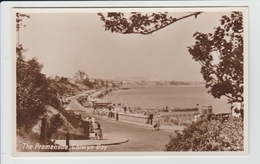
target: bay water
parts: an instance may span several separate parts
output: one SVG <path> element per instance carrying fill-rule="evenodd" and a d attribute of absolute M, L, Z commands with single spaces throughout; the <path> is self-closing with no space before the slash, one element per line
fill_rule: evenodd
<path fill-rule="evenodd" d="M 213 108 L 213 113 L 224 112 L 230 112 L 230 106 L 226 97 L 221 97 L 221 99 L 216 99 L 209 93 L 207 93 L 207 89 L 203 86 L 171 86 L 167 87 L 151 87 L 134 89 L 124 90 L 120 90 L 114 91 L 105 96 L 104 98 L 110 101 L 117 103 L 122 103 L 129 106 L 138 106 L 142 108 L 149 109 L 161 109 L 167 106 L 177 108 L 194 108 L 198 106 L 200 108 L 206 105 L 211 105 Z"/>

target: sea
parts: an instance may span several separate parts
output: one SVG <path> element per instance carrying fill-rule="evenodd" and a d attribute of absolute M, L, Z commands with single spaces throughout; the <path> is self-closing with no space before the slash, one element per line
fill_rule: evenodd
<path fill-rule="evenodd" d="M 228 102 L 227 97 L 222 97 L 219 99 L 214 98 L 208 91 L 204 86 L 171 86 L 167 87 L 153 87 L 141 88 L 125 90 L 120 90 L 114 91 L 105 96 L 104 99 L 108 100 L 115 103 L 120 103 L 129 106 L 137 106 L 141 108 L 148 109 L 162 109 L 167 106 L 170 108 L 172 107 L 177 108 L 192 108 L 206 106 L 210 105 L 213 109 L 213 113 L 224 112 L 230 112 L 230 108 L 231 106 Z"/>

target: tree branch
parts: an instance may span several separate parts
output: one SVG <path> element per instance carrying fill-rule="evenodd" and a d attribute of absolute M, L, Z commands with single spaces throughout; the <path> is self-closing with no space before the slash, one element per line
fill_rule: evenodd
<path fill-rule="evenodd" d="M 172 19 L 174 20 L 170 23 L 155 29 L 146 33 L 140 33 L 146 35 L 147 35 L 159 30 L 168 26 L 180 20 L 193 16 L 195 16 L 196 19 L 197 15 L 201 14 L 203 12 L 197 12 L 195 13 L 194 13 L 181 17 L 177 19 Z M 139 33 L 138 31 L 137 33 Z"/>
<path fill-rule="evenodd" d="M 175 18 L 169 17 L 171 18 L 166 18 L 167 16 L 158 15 L 154 14 L 147 17 L 147 15 L 145 18 L 139 15 L 138 14 L 138 18 L 134 15 L 132 15 L 136 17 L 130 17 L 134 19 L 129 22 L 126 22 L 124 21 L 124 25 L 120 22 L 125 19 L 127 18 L 117 17 L 111 17 L 113 16 L 107 17 L 110 19 L 106 19 L 103 15 L 102 13 L 98 13 L 99 16 L 101 16 L 101 20 L 106 23 L 105 24 L 106 30 L 110 30 L 111 32 L 115 32 L 123 34 L 140 34 L 147 35 L 157 31 L 178 21 L 192 16 L 195 16 L 195 18 L 200 14 L 203 12 L 197 12 L 183 16 L 179 18 Z M 144 21 L 144 19 L 150 23 L 148 24 L 154 25 L 152 27 L 149 25 L 151 27 L 141 27 L 141 25 L 143 25 L 143 22 L 135 22 L 138 21 Z M 123 29 L 118 28 L 120 27 L 121 25 Z M 127 23 L 127 25 L 125 25 L 125 23 Z"/>

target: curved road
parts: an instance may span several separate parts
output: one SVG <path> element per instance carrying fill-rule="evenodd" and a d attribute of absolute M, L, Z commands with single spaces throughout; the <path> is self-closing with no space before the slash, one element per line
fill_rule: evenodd
<path fill-rule="evenodd" d="M 116 145 L 107 145 L 106 152 L 124 152 L 131 151 L 135 152 L 142 151 L 162 151 L 164 150 L 164 146 L 169 140 L 169 134 L 173 132 L 161 131 L 152 131 L 152 126 L 151 128 L 143 127 L 137 125 L 133 125 L 115 121 L 116 120 L 111 120 L 104 118 L 100 118 L 96 116 L 95 118 L 101 125 L 104 134 L 112 136 L 118 136 L 127 138 L 129 141 L 125 143 L 123 143 Z M 82 117 L 82 119 L 84 119 L 89 116 L 92 116 L 92 112 L 90 108 L 85 108 L 80 105 L 75 99 L 75 97 L 70 97 L 71 102 L 68 108 L 77 112 L 81 113 Z M 97 151 L 102 151 L 100 150 L 94 150 Z"/>

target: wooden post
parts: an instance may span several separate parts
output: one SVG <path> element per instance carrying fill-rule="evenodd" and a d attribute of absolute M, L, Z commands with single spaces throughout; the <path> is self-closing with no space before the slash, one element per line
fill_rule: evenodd
<path fill-rule="evenodd" d="M 69 141 L 70 136 L 69 132 L 67 132 L 66 141 L 66 145 L 69 147 L 70 146 Z"/>
<path fill-rule="evenodd" d="M 117 113 L 116 113 L 116 120 L 117 122 L 119 118 L 119 114 Z"/>
<path fill-rule="evenodd" d="M 47 119 L 46 118 L 42 118 L 41 131 L 40 138 L 40 142 L 41 140 L 44 144 L 45 143 L 46 135 L 46 125 Z"/>

